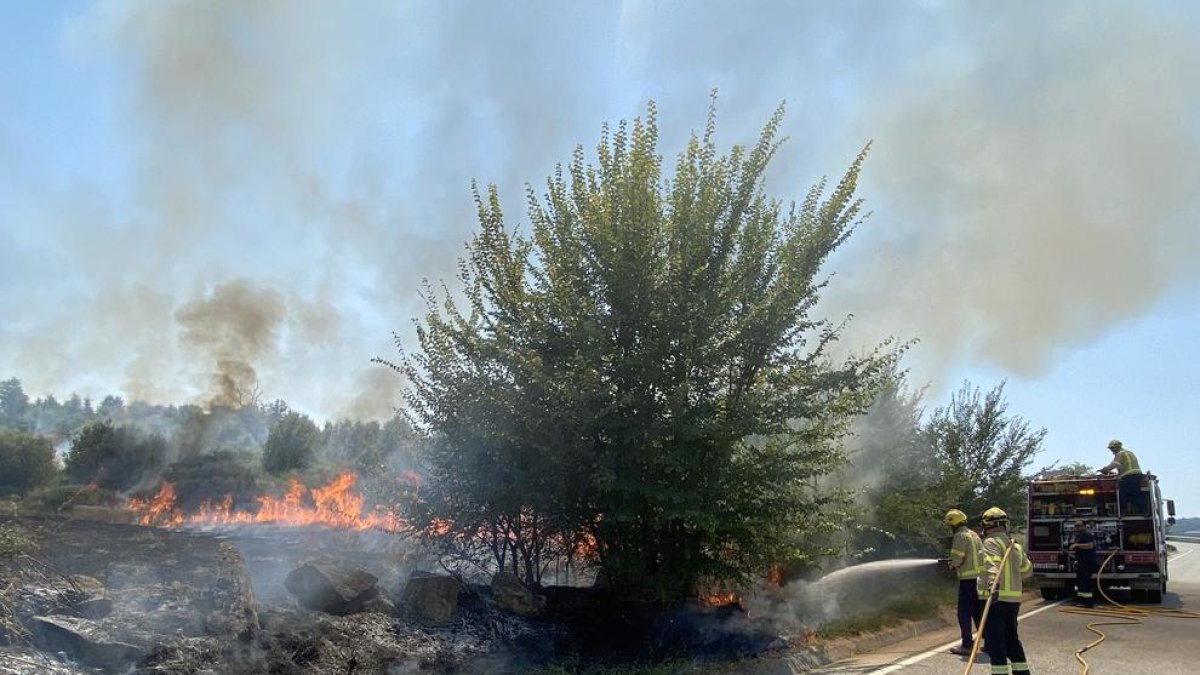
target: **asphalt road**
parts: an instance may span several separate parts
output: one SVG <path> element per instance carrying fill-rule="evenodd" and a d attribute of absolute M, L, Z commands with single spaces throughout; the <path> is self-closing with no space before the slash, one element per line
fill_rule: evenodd
<path fill-rule="evenodd" d="M 1089 675 L 1129 675 L 1133 674 L 1188 675 L 1200 672 L 1200 619 L 1182 619 L 1152 616 L 1139 626 L 1100 626 L 1108 636 L 1105 642 L 1083 655 L 1090 665 Z M 1073 653 L 1096 638 L 1084 625 L 1100 619 L 1061 612 L 1066 603 L 1037 600 L 1024 604 L 1019 631 L 1034 675 L 1070 675 L 1083 672 Z M 813 672 L 823 675 L 962 675 L 967 659 L 949 654 L 948 649 L 958 642 L 956 627 L 902 642 Z M 1171 559 L 1168 591 L 1162 606 L 1200 611 L 1200 544 L 1173 543 L 1180 551 Z M 982 675 L 991 672 L 983 655 L 970 672 Z M 1128 602 L 1127 592 L 1113 591 L 1111 597 L 1120 602 Z"/>

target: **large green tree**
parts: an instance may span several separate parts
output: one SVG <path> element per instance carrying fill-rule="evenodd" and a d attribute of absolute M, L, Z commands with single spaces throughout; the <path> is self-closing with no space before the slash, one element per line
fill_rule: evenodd
<path fill-rule="evenodd" d="M 263 447 L 262 468 L 269 473 L 277 474 L 305 469 L 310 465 L 319 446 L 321 437 L 320 431 L 309 417 L 297 412 L 288 412 L 272 426 Z"/>
<path fill-rule="evenodd" d="M 770 119 L 755 145 L 717 152 L 713 111 L 702 134 L 693 136 L 668 173 L 658 152 L 654 104 L 645 117 L 603 133 L 592 164 L 581 149 L 546 181 L 544 195 L 528 190 L 528 234 L 506 223 L 495 187 L 475 193 L 480 226 L 459 269 L 463 300 L 430 291 L 430 309 L 418 327 L 419 350 L 400 363 L 410 380 L 409 407 L 415 422 L 430 435 L 427 482 L 417 512 L 445 538 L 482 544 L 495 561 L 535 583 L 552 558 L 584 553 L 612 587 L 640 597 L 671 599 L 689 592 L 697 583 L 737 582 L 773 564 L 806 554 L 803 533 L 822 527 L 832 499 L 816 481 L 843 461 L 838 440 L 850 419 L 871 401 L 892 354 L 883 350 L 838 362 L 826 353 L 839 328 L 810 315 L 826 280 L 819 272 L 826 257 L 848 237 L 861 213 L 854 189 L 865 151 L 831 190 L 821 180 L 799 204 L 784 204 L 764 194 L 763 175 L 777 148 L 782 109 Z"/>

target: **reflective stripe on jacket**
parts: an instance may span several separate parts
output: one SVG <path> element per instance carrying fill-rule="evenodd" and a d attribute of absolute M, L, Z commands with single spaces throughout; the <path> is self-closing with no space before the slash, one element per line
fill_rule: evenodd
<path fill-rule="evenodd" d="M 1135 454 L 1128 450 L 1123 450 L 1119 451 L 1114 459 L 1118 465 L 1119 471 L 1119 475 L 1123 477 L 1135 473 L 1141 473 L 1139 463 Z"/>
<path fill-rule="evenodd" d="M 953 537 L 950 553 L 950 565 L 956 569 L 958 578 L 960 580 L 977 578 L 983 567 L 982 541 L 979 535 L 965 525 L 960 525 L 956 530 Z"/>
<path fill-rule="evenodd" d="M 986 596 L 996 575 L 1000 575 L 1000 581 L 996 588 L 999 601 L 1019 603 L 1023 588 L 1022 583 L 1022 576 L 1032 572 L 1032 565 L 1022 547 L 1012 541 L 1007 533 L 1000 531 L 983 539 L 983 554 L 984 562 L 983 569 L 978 577 L 977 585 L 981 598 Z M 1000 564 L 1011 542 L 1013 549 L 1002 570 Z"/>

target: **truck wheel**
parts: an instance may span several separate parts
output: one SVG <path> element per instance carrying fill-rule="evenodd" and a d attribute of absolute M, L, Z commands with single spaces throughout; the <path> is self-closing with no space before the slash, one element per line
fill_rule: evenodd
<path fill-rule="evenodd" d="M 1147 590 L 1143 589 L 1130 589 L 1130 600 L 1134 603 L 1142 604 L 1147 602 Z"/>
<path fill-rule="evenodd" d="M 1163 593 L 1160 589 L 1145 590 L 1147 601 L 1149 604 L 1161 604 L 1163 599 Z"/>
<path fill-rule="evenodd" d="M 1041 594 L 1044 599 L 1048 601 L 1052 601 L 1060 599 L 1064 594 L 1063 589 L 1055 587 L 1045 587 L 1040 589 Z"/>

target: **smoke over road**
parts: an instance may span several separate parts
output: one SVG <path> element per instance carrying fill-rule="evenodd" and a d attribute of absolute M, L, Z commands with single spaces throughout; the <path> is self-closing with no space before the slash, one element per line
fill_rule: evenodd
<path fill-rule="evenodd" d="M 63 90 L 62 101 L 79 102 L 64 142 L 22 118 L 0 128 L 0 213 L 0 377 L 18 376 L 31 392 L 123 393 L 153 401 L 221 401 L 254 389 L 320 415 L 386 416 L 398 402 L 399 380 L 369 358 L 392 353 L 390 335 L 421 310 L 420 281 L 452 277 L 456 257 L 474 225 L 469 180 L 498 181 L 511 219 L 520 216 L 522 182 L 538 183 L 579 141 L 590 147 L 601 122 L 635 114 L 647 98 L 657 99 L 665 151 L 671 153 L 702 119 L 709 89 L 719 87 L 721 142 L 748 141 L 781 99 L 789 100 L 788 135 L 768 187 L 779 196 L 796 197 L 821 173 L 838 174 L 868 139 L 876 140 L 862 188 L 874 215 L 830 264 L 839 274 L 824 300 L 830 315 L 856 314 L 847 337 L 857 347 L 888 335 L 919 339 L 917 377 L 937 380 L 948 366 L 983 361 L 1025 376 L 1043 371 L 1062 349 L 1099 340 L 1113 324 L 1135 319 L 1169 294 L 1197 283 L 1200 236 L 1191 188 L 1199 178 L 1200 10 L 1181 5 L 1099 3 L 920 4 L 673 3 L 316 3 L 175 0 L 155 3 L 100 2 L 60 18 L 46 41 L 56 46 L 61 69 L 97 85 Z M 53 162 L 60 143 L 79 143 L 71 167 Z"/>

